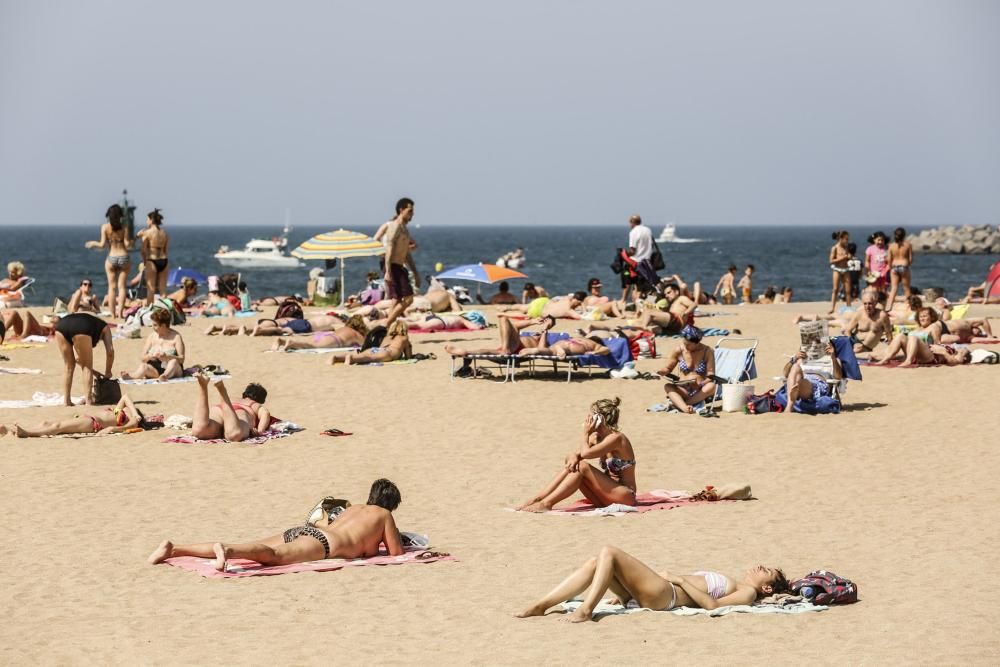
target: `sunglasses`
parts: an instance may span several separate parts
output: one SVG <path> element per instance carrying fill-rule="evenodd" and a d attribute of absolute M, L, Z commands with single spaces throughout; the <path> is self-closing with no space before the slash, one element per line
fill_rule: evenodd
<path fill-rule="evenodd" d="M 92 283 L 90 282 L 85 282 L 81 283 L 81 286 L 92 286 Z"/>

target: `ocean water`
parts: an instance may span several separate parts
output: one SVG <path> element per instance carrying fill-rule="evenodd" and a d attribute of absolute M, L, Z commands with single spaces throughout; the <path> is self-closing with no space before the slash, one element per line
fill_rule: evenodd
<path fill-rule="evenodd" d="M 415 256 L 421 275 L 431 275 L 437 262 L 447 267 L 461 264 L 493 261 L 518 246 L 525 248 L 528 263 L 520 270 L 553 294 L 585 289 L 589 277 L 601 278 L 606 294 L 620 294 L 620 278 L 609 268 L 617 248 L 627 244 L 628 225 L 616 226 L 430 226 L 410 229 L 419 246 Z M 755 295 L 769 285 L 794 287 L 796 300 L 821 301 L 830 297 L 831 274 L 827 262 L 832 230 L 824 227 L 680 226 L 677 237 L 701 239 L 693 243 L 660 243 L 669 274 L 676 272 L 689 282 L 699 280 L 710 291 L 731 261 L 741 268 L 748 263 L 756 265 Z M 98 293 L 103 294 L 107 287 L 103 267 L 105 251 L 84 249 L 84 241 L 99 238 L 99 229 L 80 226 L 4 226 L 0 248 L 0 263 L 20 259 L 36 282 L 26 296 L 29 305 L 47 305 L 57 296 L 67 298 L 85 275 L 94 280 Z M 247 226 L 163 226 L 170 235 L 170 265 L 193 268 L 207 275 L 229 272 L 212 257 L 220 245 L 241 248 L 251 237 L 267 238 L 281 230 Z M 917 255 L 914 267 L 915 287 L 942 287 L 952 299 L 964 295 L 968 286 L 982 281 L 995 256 Z M 304 292 L 309 268 L 322 264 L 313 262 L 302 268 L 283 270 L 247 270 L 243 274 L 253 297 Z M 367 272 L 378 268 L 375 258 L 347 259 L 345 267 L 348 294 L 360 290 Z M 290 248 L 330 228 L 322 227 L 297 227 L 290 233 Z M 870 228 L 855 227 L 850 231 L 862 257 Z M 372 235 L 375 226 L 355 229 Z M 492 294 L 495 288 L 484 284 L 483 294 Z"/>

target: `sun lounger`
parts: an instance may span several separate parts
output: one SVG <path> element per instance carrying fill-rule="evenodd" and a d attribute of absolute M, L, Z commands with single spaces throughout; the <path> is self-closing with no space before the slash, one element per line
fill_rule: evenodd
<path fill-rule="evenodd" d="M 460 357 L 452 356 L 451 377 L 455 379 L 457 371 L 455 362 L 459 359 L 468 359 L 475 370 L 479 361 L 497 365 L 502 371 L 502 382 L 516 382 L 515 377 L 518 370 L 525 370 L 532 377 L 538 370 L 551 364 L 552 371 L 557 374 L 565 371 L 567 382 L 571 381 L 574 372 L 585 369 L 590 376 L 595 369 L 612 370 L 619 369 L 632 359 L 627 339 L 611 338 L 606 340 L 605 344 L 610 350 L 609 354 L 603 355 L 593 354 L 571 355 L 561 358 L 552 355 L 482 354 Z M 569 334 L 550 334 L 551 338 L 547 339 L 548 345 L 558 340 L 568 338 Z"/>

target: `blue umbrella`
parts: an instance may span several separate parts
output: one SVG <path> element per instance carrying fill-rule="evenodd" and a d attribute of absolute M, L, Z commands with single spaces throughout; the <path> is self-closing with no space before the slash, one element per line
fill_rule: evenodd
<path fill-rule="evenodd" d="M 437 279 L 451 279 L 470 280 L 482 283 L 493 283 L 510 279 L 528 278 L 525 274 L 509 269 L 491 264 L 468 264 L 448 269 L 436 275 Z"/>
<path fill-rule="evenodd" d="M 193 279 L 200 284 L 205 284 L 208 280 L 205 275 L 195 270 L 181 267 L 173 268 L 169 273 L 167 282 L 169 286 L 179 286 L 185 278 L 189 278 Z"/>

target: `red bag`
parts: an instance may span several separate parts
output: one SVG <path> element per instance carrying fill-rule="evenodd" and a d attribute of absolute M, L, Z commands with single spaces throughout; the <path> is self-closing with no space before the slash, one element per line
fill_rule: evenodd
<path fill-rule="evenodd" d="M 646 358 L 656 358 L 656 350 L 655 337 L 653 333 L 647 331 L 637 334 L 636 336 L 628 338 L 628 344 L 633 359 Z"/>

